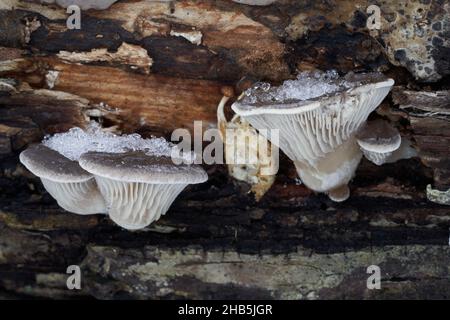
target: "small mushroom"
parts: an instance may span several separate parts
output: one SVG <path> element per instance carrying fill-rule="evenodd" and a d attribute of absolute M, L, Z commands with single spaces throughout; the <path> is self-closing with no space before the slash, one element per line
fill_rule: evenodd
<path fill-rule="evenodd" d="M 82 169 L 76 161 L 72 161 L 59 153 L 41 144 L 32 146 L 20 154 L 20 160 L 23 165 L 34 174 L 40 178 L 45 188 L 53 198 L 57 200 L 59 206 L 68 211 L 79 214 L 84 214 L 106 213 L 106 207 L 102 196 L 98 190 L 93 175 Z"/>
<path fill-rule="evenodd" d="M 375 164 L 380 165 L 384 164 L 387 160 L 401 145 L 401 137 L 397 129 L 392 126 L 387 122 L 381 119 L 377 119 L 366 123 L 360 130 L 357 135 L 357 142 L 366 158 Z"/>
<path fill-rule="evenodd" d="M 160 216 L 166 213 L 172 203 L 178 195 L 187 185 L 201 183 L 207 180 L 207 174 L 200 166 L 184 164 L 175 165 L 170 157 L 162 156 L 148 155 L 141 151 L 121 153 L 88 152 L 82 155 L 79 161 L 81 167 L 94 175 L 101 193 L 106 201 L 110 218 L 116 223 L 124 228 L 132 230 L 143 228 L 160 218 Z"/>
<path fill-rule="evenodd" d="M 279 87 L 271 87 L 267 84 L 259 85 L 246 91 L 242 98 L 232 105 L 232 109 L 258 130 L 264 129 L 279 130 L 279 146 L 290 159 L 294 161 L 301 180 L 306 186 L 315 191 L 328 193 L 333 200 L 341 200 L 348 197 L 345 187 L 354 175 L 362 155 L 354 135 L 365 122 L 370 114 L 382 101 L 391 89 L 394 81 L 379 73 L 359 74 L 350 73 L 341 79 L 334 70 L 324 73 L 301 73 L 296 80 L 288 80 Z"/>

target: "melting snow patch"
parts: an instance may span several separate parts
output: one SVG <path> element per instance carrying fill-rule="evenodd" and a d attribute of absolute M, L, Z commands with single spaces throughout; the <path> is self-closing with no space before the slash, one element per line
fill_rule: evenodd
<path fill-rule="evenodd" d="M 161 137 L 152 137 L 148 139 L 142 138 L 139 134 L 119 135 L 103 131 L 98 123 L 91 122 L 86 130 L 76 127 L 71 129 L 67 132 L 45 137 L 42 143 L 49 148 L 58 152 L 73 161 L 78 161 L 82 154 L 89 152 L 121 153 L 135 151 L 142 151 L 149 155 L 160 156 L 172 156 L 172 150 L 177 146 Z M 189 162 L 193 161 L 193 155 L 184 153 L 182 158 Z"/>

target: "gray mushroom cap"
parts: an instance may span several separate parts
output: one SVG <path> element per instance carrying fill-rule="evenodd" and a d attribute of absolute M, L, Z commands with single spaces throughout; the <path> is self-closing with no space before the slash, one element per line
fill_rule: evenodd
<path fill-rule="evenodd" d="M 359 145 L 363 150 L 376 153 L 388 153 L 392 152 L 396 150 L 400 147 L 401 143 L 401 137 L 397 129 L 392 126 L 387 122 L 379 119 L 372 121 L 368 122 L 365 126 L 361 128 L 357 134 L 357 141 Z"/>
<path fill-rule="evenodd" d="M 93 175 L 81 168 L 78 162 L 70 160 L 56 151 L 49 148 L 41 144 L 37 144 L 27 149 L 20 154 L 20 160 L 23 165 L 36 176 L 55 182 L 65 183 L 72 182 L 83 182 L 93 178 Z"/>
<path fill-rule="evenodd" d="M 184 164 L 176 165 L 173 162 L 171 157 L 148 155 L 140 151 L 135 152 L 119 153 L 90 152 L 82 155 L 79 161 L 81 167 L 91 173 L 109 179 L 126 182 L 156 183 L 161 184 L 195 184 L 205 182 L 208 177 L 206 173 L 200 166 Z"/>

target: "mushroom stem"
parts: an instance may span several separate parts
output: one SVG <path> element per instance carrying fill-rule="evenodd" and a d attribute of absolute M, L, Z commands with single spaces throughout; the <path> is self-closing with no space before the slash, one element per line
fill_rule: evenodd
<path fill-rule="evenodd" d="M 328 193 L 329 198 L 334 201 L 337 202 L 342 202 L 348 199 L 350 195 L 350 191 L 347 185 L 343 185 L 339 187 L 331 190 Z"/>
<path fill-rule="evenodd" d="M 142 229 L 158 219 L 167 212 L 169 208 L 178 195 L 179 195 L 188 184 L 163 184 L 137 183 L 118 181 L 102 177 L 96 176 L 96 180 L 102 194 L 105 197 L 110 218 L 117 224 L 128 230 L 133 230 Z"/>
<path fill-rule="evenodd" d="M 353 136 L 351 138 L 344 142 L 333 151 L 318 159 L 312 164 L 303 160 L 298 160 L 294 161 L 298 173 L 300 178 L 307 187 L 318 192 L 325 192 L 331 194 L 335 190 L 347 185 L 349 181 L 353 178 L 355 172 L 362 157 L 362 154 Z M 332 196 L 329 197 L 334 200 Z"/>

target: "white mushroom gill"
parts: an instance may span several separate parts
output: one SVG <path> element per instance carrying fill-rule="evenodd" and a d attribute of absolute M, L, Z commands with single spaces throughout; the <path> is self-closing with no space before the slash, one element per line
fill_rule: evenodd
<path fill-rule="evenodd" d="M 59 206 L 68 211 L 79 214 L 88 214 L 105 213 L 106 209 L 104 200 L 98 190 L 93 176 L 81 168 L 78 163 L 67 158 L 57 152 L 42 145 L 35 145 L 20 153 L 20 160 L 23 165 L 35 175 L 41 178 L 42 183 L 51 196 L 57 200 Z"/>
<path fill-rule="evenodd" d="M 183 164 L 175 165 L 169 156 L 153 156 L 137 151 L 138 152 L 116 153 L 90 152 L 82 155 L 79 162 L 82 168 L 95 175 L 101 193 L 105 199 L 111 219 L 124 228 L 132 230 L 144 228 L 164 215 L 181 191 L 189 184 L 201 183 L 207 180 L 207 174 L 200 166 Z"/>
<path fill-rule="evenodd" d="M 248 90 L 243 98 L 232 105 L 234 111 L 248 121 L 258 130 L 265 129 L 279 130 L 279 146 L 295 164 L 300 177 L 307 187 L 319 192 L 333 193 L 339 189 L 340 197 L 333 197 L 330 193 L 331 198 L 344 200 L 342 190 L 352 178 L 361 158 L 361 152 L 356 142 L 355 135 L 358 130 L 365 122 L 372 111 L 381 103 L 392 87 L 394 81 L 380 74 L 349 74 L 341 79 L 334 71 L 325 73 L 303 73 L 295 80 L 289 80 L 279 87 L 271 87 L 266 84 Z"/>
<path fill-rule="evenodd" d="M 88 214 L 106 213 L 106 207 L 103 198 L 99 192 L 97 186 L 95 179 L 93 178 L 83 182 L 75 182 L 67 183 L 55 182 L 49 179 L 41 178 L 44 187 L 53 198 L 57 200 L 58 205 L 67 211 L 83 215 Z"/>
<path fill-rule="evenodd" d="M 161 184 L 139 183 L 132 183 L 114 180 L 97 176 L 96 180 L 102 193 L 107 201 L 107 205 L 110 218 L 117 224 L 126 229 L 133 230 L 144 228 L 164 215 L 178 195 L 183 191 L 187 184 Z"/>

